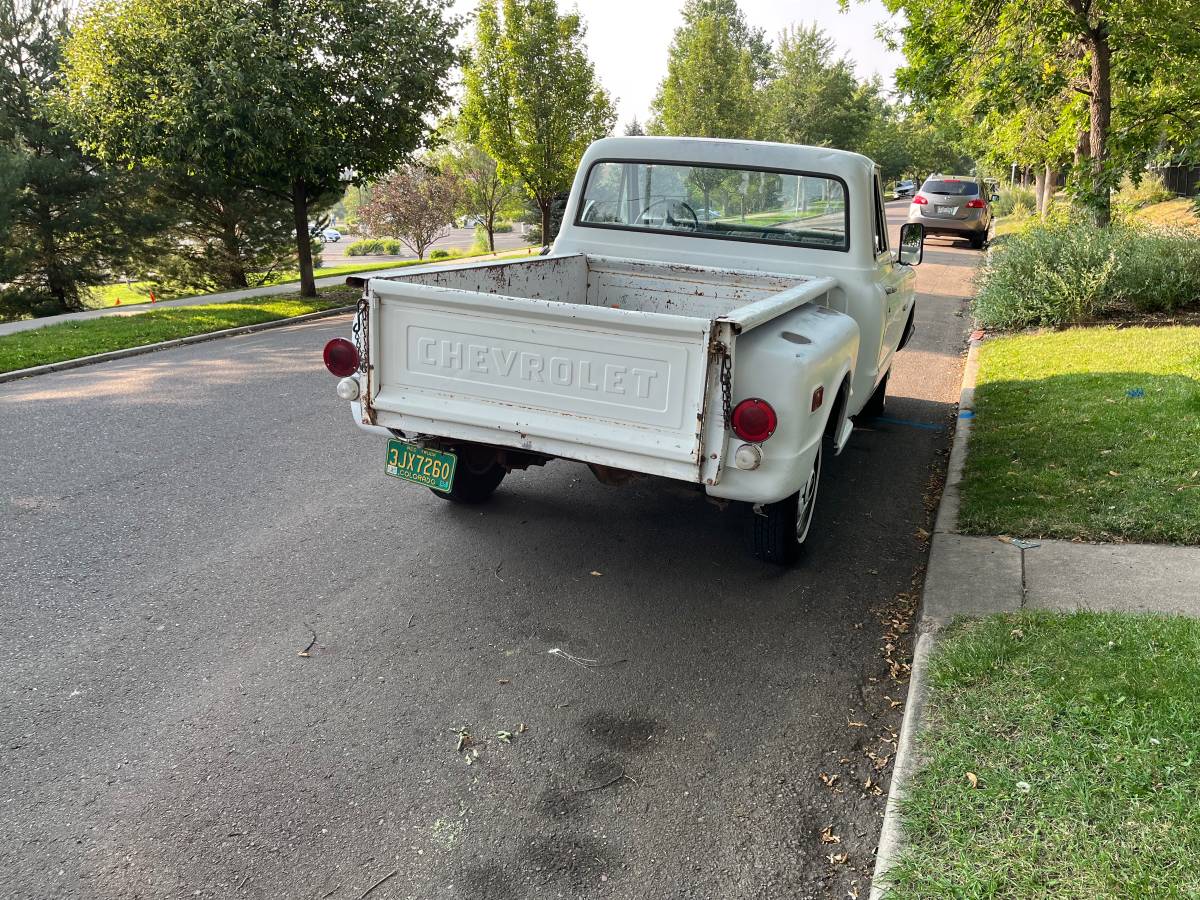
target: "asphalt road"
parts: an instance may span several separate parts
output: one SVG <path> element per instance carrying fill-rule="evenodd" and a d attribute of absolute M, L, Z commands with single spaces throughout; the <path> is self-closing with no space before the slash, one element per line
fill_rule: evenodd
<path fill-rule="evenodd" d="M 582 467 L 560 462 L 509 477 L 489 507 L 460 509 L 384 475 L 382 442 L 355 430 L 320 361 L 320 346 L 347 326 L 340 318 L 40 377 L 0 387 L 0 448 L 4 461 L 0 535 L 0 751 L 0 894 L 13 897 L 299 897 L 353 900 L 394 871 L 369 897 L 379 898 L 745 898 L 866 897 L 904 686 L 887 662 L 908 659 L 903 626 L 926 556 L 925 541 L 958 388 L 973 251 L 932 241 L 920 272 L 919 330 L 898 362 L 887 419 L 860 430 L 824 480 L 806 562 L 792 571 L 757 564 L 742 551 L 743 510 L 721 512 L 696 495 L 659 482 L 605 488 Z M 600 663 L 586 668 L 551 649 Z"/>

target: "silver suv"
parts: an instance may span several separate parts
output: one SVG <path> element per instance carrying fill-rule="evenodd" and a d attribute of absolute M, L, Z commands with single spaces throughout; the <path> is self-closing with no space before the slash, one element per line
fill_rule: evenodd
<path fill-rule="evenodd" d="M 944 175 L 939 174 L 928 177 L 911 201 L 908 222 L 918 222 L 924 225 L 926 234 L 965 237 L 974 249 L 983 249 L 987 240 L 993 216 L 988 191 L 982 180 L 974 176 Z"/>

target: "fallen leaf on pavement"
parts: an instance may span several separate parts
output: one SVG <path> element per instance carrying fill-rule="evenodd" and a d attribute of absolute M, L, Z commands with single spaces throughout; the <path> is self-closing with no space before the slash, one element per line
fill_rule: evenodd
<path fill-rule="evenodd" d="M 841 843 L 841 838 L 838 836 L 832 833 L 832 825 L 824 827 L 820 833 L 820 839 L 822 843 L 829 844 L 837 844 Z"/>

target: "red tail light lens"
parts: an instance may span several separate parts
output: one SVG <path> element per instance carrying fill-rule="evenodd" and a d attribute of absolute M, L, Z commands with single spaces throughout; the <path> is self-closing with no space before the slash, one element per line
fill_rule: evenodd
<path fill-rule="evenodd" d="M 924 197 L 919 194 L 914 196 L 912 202 L 918 205 L 924 205 L 928 204 L 928 200 Z"/>
<path fill-rule="evenodd" d="M 731 418 L 731 427 L 735 434 L 743 440 L 752 443 L 760 443 L 771 437 L 777 427 L 778 419 L 773 407 L 763 399 L 751 398 L 740 402 L 734 409 Z"/>
<path fill-rule="evenodd" d="M 977 198 L 967 202 L 966 207 L 971 208 L 978 209 L 985 208 L 986 204 L 984 200 L 979 198 Z"/>
<path fill-rule="evenodd" d="M 359 368 L 359 354 L 354 344 L 343 338 L 336 338 L 324 345 L 323 358 L 325 366 L 333 375 L 344 378 L 354 374 Z"/>

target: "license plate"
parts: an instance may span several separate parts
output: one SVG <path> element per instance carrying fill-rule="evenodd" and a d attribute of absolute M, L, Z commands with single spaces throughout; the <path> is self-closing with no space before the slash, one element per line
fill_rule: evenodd
<path fill-rule="evenodd" d="M 456 468 L 456 454 L 415 445 L 401 440 L 391 439 L 388 444 L 385 467 L 386 474 L 416 483 L 441 492 L 449 492 L 452 486 Z"/>
<path fill-rule="evenodd" d="M 958 210 L 958 206 L 939 206 L 937 209 L 938 213 L 944 215 L 956 215 Z"/>

